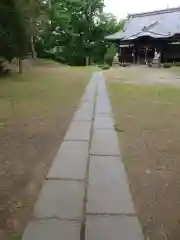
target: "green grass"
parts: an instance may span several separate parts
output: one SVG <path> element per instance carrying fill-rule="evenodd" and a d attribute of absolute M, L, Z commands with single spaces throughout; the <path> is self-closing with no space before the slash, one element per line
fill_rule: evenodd
<path fill-rule="evenodd" d="M 10 240 L 21 240 L 22 238 L 22 234 L 13 232 L 14 233 L 10 233 L 8 237 L 9 239 Z"/>
<path fill-rule="evenodd" d="M 108 85 L 116 123 L 120 147 L 122 151 L 123 160 L 127 171 L 131 189 L 139 219 L 140 219 L 144 233 L 147 238 L 159 240 L 162 236 L 159 235 L 159 229 L 163 228 L 163 236 L 172 236 L 172 240 L 178 239 L 179 228 L 177 223 L 180 215 L 179 201 L 180 191 L 179 185 L 180 165 L 180 150 L 179 146 L 180 140 L 180 88 L 161 85 L 146 86 L 148 85 L 119 84 L 109 80 Z"/>
<path fill-rule="evenodd" d="M 7 239 L 12 240 L 19 240 L 25 226 L 30 216 L 30 212 L 38 195 L 43 182 L 62 141 L 83 93 L 95 69 L 90 67 L 69 67 L 51 63 L 51 67 L 49 64 L 28 69 L 23 75 L 12 74 L 4 78 L 0 78 L 0 142 L 1 148 L 0 169 L 5 169 L 0 176 L 0 181 L 3 187 L 0 193 L 1 204 L 5 206 L 1 212 L 1 218 L 7 221 L 1 226 L 2 234 L 8 235 Z M 22 206 L 28 206 L 24 208 L 16 207 L 16 202 L 21 202 Z M 9 222 L 14 222 L 9 228 Z M 29 193 L 29 188 L 33 185 L 33 187 Z"/>
<path fill-rule="evenodd" d="M 142 115 L 150 116 L 154 115 L 154 119 L 157 121 L 164 117 L 167 119 L 171 118 L 173 114 L 177 113 L 180 106 L 180 88 L 159 85 L 149 86 L 145 86 L 129 84 L 110 83 L 109 86 L 111 98 L 113 102 L 114 108 L 117 115 L 121 118 L 122 112 L 127 115 L 129 111 L 136 115 L 142 125 L 146 124 L 147 117 L 145 121 L 141 120 Z"/>
<path fill-rule="evenodd" d="M 110 88 L 110 92 L 112 92 L 112 96 L 113 98 L 118 97 L 118 100 L 126 101 L 128 102 L 132 102 L 135 100 L 142 100 L 143 97 L 145 102 L 146 101 L 152 101 L 150 100 L 156 101 L 160 101 L 167 104 L 168 103 L 179 103 L 180 97 L 179 92 L 180 94 L 180 88 L 173 87 L 164 85 L 165 86 L 161 85 L 147 86 L 143 85 L 125 84 L 111 83 L 109 84 Z"/>
<path fill-rule="evenodd" d="M 120 80 L 124 81 L 131 80 L 137 80 L 143 78 L 147 70 L 148 69 L 141 68 L 140 71 L 137 71 L 137 69 L 133 67 L 124 68 L 122 67 L 118 67 L 116 68 L 112 68 L 108 71 L 106 73 L 107 80 L 113 81 L 116 80 Z"/>
<path fill-rule="evenodd" d="M 105 72 L 106 77 L 108 81 L 112 81 L 120 83 L 134 83 L 144 85 L 150 85 L 163 84 L 180 86 L 180 71 L 178 67 L 174 67 L 166 69 L 162 67 L 163 68 L 149 68 L 146 66 L 143 67 L 139 66 L 131 66 L 127 68 L 120 68 L 122 67 L 116 68 L 112 68 L 108 71 Z"/>
<path fill-rule="evenodd" d="M 58 108 L 60 109 L 65 107 L 67 110 L 77 97 L 81 96 L 84 88 L 91 76 L 94 68 L 83 68 L 59 67 L 55 67 L 47 68 L 44 67 L 35 69 L 21 75 L 13 74 L 0 80 L 0 113 L 1 111 L 0 128 L 1 130 L 5 127 L 9 125 L 9 123 L 17 119 L 26 118 L 33 116 L 31 115 L 49 114 L 54 111 Z"/>

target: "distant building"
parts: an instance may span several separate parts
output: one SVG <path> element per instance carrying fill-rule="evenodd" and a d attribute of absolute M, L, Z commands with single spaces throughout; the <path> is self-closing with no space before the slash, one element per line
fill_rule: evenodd
<path fill-rule="evenodd" d="M 118 47 L 119 59 L 122 62 L 130 62 L 144 64 L 152 61 L 155 56 L 159 56 L 161 62 L 180 62 L 180 7 L 176 8 L 170 8 L 162 10 L 129 15 L 125 24 L 124 30 L 122 31 L 106 37 L 106 40 L 111 41 L 117 43 Z"/>

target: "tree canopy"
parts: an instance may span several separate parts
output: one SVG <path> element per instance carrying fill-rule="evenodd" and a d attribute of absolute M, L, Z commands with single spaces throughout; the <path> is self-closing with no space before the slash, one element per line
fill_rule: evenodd
<path fill-rule="evenodd" d="M 31 53 L 34 58 L 36 55 L 43 58 L 47 57 L 71 65 L 84 65 L 88 62 L 103 63 L 107 48 L 112 45 L 104 40 L 105 36 L 121 30 L 123 27 L 123 21 L 118 22 L 112 14 L 103 12 L 104 4 L 104 0 L 8 0 L 1 0 L 0 5 L 0 56 L 10 60 L 15 57 L 21 59 Z"/>
<path fill-rule="evenodd" d="M 20 2 L 11 0 L 7 1 L 6 0 L 2 0 L 0 4 L 0 53 L 1 57 L 3 57 L 9 60 L 11 60 L 15 57 L 19 57 L 19 58 L 23 57 L 27 54 L 28 50 L 28 32 L 26 27 L 27 21 L 25 12 L 21 11 L 21 6 Z"/>

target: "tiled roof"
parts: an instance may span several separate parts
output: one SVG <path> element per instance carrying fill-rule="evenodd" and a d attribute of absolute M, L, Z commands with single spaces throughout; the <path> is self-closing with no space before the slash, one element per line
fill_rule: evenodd
<path fill-rule="evenodd" d="M 180 33 L 180 7 L 177 8 L 165 9 L 164 10 L 149 12 L 129 15 L 124 28 L 124 31 L 118 32 L 109 36 L 106 37 L 107 40 L 118 40 L 116 39 L 128 40 L 135 39 L 142 36 L 149 36 L 155 38 L 163 38 L 170 37 L 176 34 Z"/>

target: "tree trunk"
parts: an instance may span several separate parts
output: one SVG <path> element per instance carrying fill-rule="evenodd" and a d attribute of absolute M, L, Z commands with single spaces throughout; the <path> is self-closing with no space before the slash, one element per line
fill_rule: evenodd
<path fill-rule="evenodd" d="M 35 59 L 37 58 L 37 55 L 34 44 L 34 36 L 31 36 L 31 46 L 32 58 Z"/>
<path fill-rule="evenodd" d="M 18 71 L 21 75 L 23 72 L 23 60 L 20 58 L 18 61 L 18 69 L 19 67 Z"/>
<path fill-rule="evenodd" d="M 86 56 L 86 66 L 90 65 L 89 64 L 89 56 Z"/>

